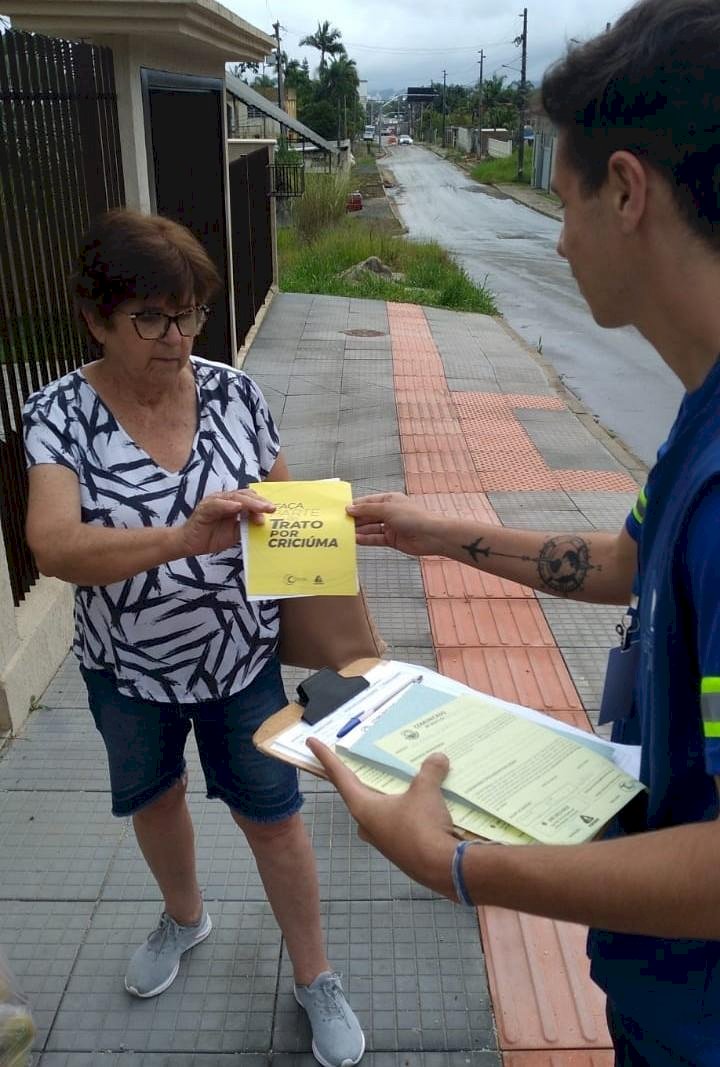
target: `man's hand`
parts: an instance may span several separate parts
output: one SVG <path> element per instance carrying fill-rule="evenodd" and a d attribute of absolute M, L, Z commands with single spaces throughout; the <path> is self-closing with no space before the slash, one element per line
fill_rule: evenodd
<path fill-rule="evenodd" d="M 251 521 L 258 524 L 264 523 L 264 514 L 275 511 L 275 505 L 258 495 L 254 490 L 241 489 L 206 496 L 196 507 L 185 524 L 177 529 L 182 557 L 221 552 L 235 545 L 239 539 L 238 521 L 244 511 Z"/>
<path fill-rule="evenodd" d="M 365 496 L 357 499 L 346 510 L 355 519 L 357 544 L 390 547 L 412 556 L 443 554 L 442 545 L 442 519 L 427 510 L 412 503 L 408 497 L 400 493 L 388 493 Z"/>
<path fill-rule="evenodd" d="M 315 739 L 311 739 L 306 743 L 324 768 L 328 778 L 342 796 L 351 814 L 358 823 L 360 838 L 371 844 L 414 880 L 455 900 L 451 874 L 452 857 L 457 844 L 448 810 L 439 789 L 449 770 L 448 760 L 442 753 L 435 753 L 427 758 L 404 794 L 393 796 L 384 795 L 365 786 L 328 747 Z"/>

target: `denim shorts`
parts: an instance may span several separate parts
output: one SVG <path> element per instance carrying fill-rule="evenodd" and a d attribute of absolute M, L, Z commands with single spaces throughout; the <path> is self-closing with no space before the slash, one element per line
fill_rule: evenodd
<path fill-rule="evenodd" d="M 287 703 L 278 660 L 273 658 L 246 688 L 226 699 L 189 704 L 151 702 L 123 696 L 111 671 L 80 668 L 88 690 L 90 710 L 107 749 L 114 816 L 132 815 L 155 800 L 185 774 L 184 744 L 193 725 L 209 798 L 219 798 L 239 814 L 255 822 L 272 822 L 288 818 L 302 807 L 296 768 L 258 752 L 252 741 L 252 735 L 267 718 Z"/>

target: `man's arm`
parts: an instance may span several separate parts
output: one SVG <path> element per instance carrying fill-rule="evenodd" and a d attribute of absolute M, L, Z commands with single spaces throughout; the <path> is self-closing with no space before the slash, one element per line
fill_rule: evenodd
<path fill-rule="evenodd" d="M 79 482 L 75 473 L 61 465 L 41 464 L 31 468 L 29 474 L 29 502 L 26 529 L 27 539 L 41 573 L 80 585 L 106 585 L 129 578 L 164 563 L 180 558 L 225 550 L 238 541 L 237 519 L 244 510 L 256 521 L 263 522 L 262 513 L 273 511 L 275 506 L 248 489 L 208 496 L 199 504 L 185 523 L 175 527 L 158 526 L 133 529 L 113 529 L 82 522 Z"/>
<path fill-rule="evenodd" d="M 665 937 L 720 939 L 720 824 L 718 820 L 575 846 L 523 846 L 479 845 L 464 851 L 463 876 L 471 899 L 478 905 L 491 905 L 612 930 Z M 375 847 L 413 879 L 452 899 L 456 899 L 451 874 L 452 860 L 457 843 L 440 789 L 448 770 L 448 760 L 438 753 L 428 758 L 404 795 L 385 796 L 366 787 L 327 747 L 312 739 L 308 744 L 343 797 L 358 825 L 360 837 Z"/>
<path fill-rule="evenodd" d="M 636 544 L 624 528 L 618 533 L 596 532 L 569 534 L 507 528 L 468 518 L 451 518 L 428 511 L 401 494 L 380 494 L 356 500 L 348 510 L 355 519 L 358 544 L 388 546 L 412 555 L 442 555 L 500 577 L 518 582 L 547 593 L 588 602 L 626 604 L 630 598 L 637 561 Z"/>

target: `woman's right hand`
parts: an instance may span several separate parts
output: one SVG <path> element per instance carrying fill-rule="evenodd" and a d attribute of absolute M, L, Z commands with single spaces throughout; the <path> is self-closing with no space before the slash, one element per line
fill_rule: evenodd
<path fill-rule="evenodd" d="M 182 558 L 192 556 L 221 552 L 235 545 L 239 540 L 238 522 L 242 514 L 246 513 L 250 521 L 259 524 L 264 523 L 264 514 L 275 511 L 275 505 L 248 488 L 208 495 L 195 508 L 185 524 L 177 528 Z"/>
<path fill-rule="evenodd" d="M 346 510 L 354 518 L 356 526 L 356 540 L 359 545 L 390 547 L 412 556 L 443 554 L 442 518 L 425 509 L 416 505 L 402 493 L 371 494 L 357 499 Z"/>

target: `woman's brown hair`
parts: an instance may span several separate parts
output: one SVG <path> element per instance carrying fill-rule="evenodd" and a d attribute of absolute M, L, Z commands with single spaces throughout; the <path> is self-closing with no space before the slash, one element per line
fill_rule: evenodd
<path fill-rule="evenodd" d="M 185 226 L 165 217 L 145 214 L 125 208 L 117 208 L 104 213 L 95 220 L 83 237 L 71 286 L 77 310 L 107 320 L 118 305 L 130 299 L 166 298 L 179 307 L 206 303 L 219 288 L 221 280 L 217 270 L 200 242 Z"/>

